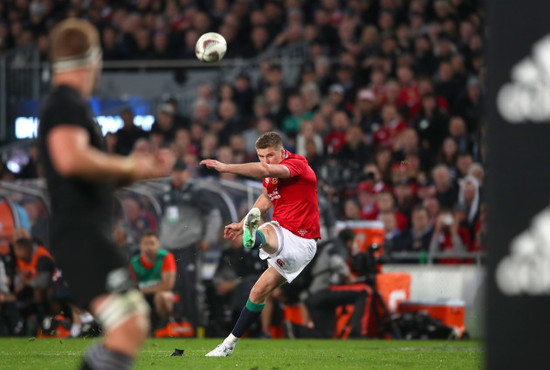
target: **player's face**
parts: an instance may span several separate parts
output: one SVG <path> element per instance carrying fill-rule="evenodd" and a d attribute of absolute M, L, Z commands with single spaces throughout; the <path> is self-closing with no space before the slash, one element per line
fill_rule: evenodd
<path fill-rule="evenodd" d="M 261 149 L 257 149 L 257 153 L 260 161 L 261 163 L 272 164 L 280 164 L 282 161 L 284 157 L 284 150 L 283 148 L 279 148 L 267 147 L 269 148 Z"/>
<path fill-rule="evenodd" d="M 155 236 L 146 236 L 142 238 L 140 245 L 141 252 L 147 256 L 148 257 L 154 257 L 156 254 L 158 250 L 159 246 L 159 242 L 157 237 Z"/>

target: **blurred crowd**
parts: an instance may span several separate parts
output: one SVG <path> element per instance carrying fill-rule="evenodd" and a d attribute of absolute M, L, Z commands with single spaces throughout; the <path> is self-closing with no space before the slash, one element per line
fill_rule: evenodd
<path fill-rule="evenodd" d="M 160 105 L 151 132 L 145 132 L 134 125 L 132 109 L 120 112 L 125 127 L 105 137 L 109 151 L 124 154 L 170 146 L 195 177 L 220 176 L 197 165 L 204 158 L 216 158 L 224 162 L 255 161 L 254 140 L 265 131 L 276 130 L 284 136 L 287 149 L 306 156 L 319 178 L 319 191 L 339 220 L 382 220 L 394 251 L 475 251 L 483 249 L 485 232 L 483 185 L 485 174 L 485 127 L 482 117 L 486 75 L 484 61 L 483 12 L 477 0 L 464 0 L 278 1 L 153 1 L 32 1 L 20 0 L 0 7 L 0 39 L 4 49 L 29 43 L 47 51 L 46 32 L 57 19 L 68 16 L 86 17 L 96 25 L 101 33 L 105 59 L 193 58 L 195 41 L 205 31 L 219 31 L 228 41 L 227 58 L 258 56 L 270 48 L 301 44 L 308 50 L 297 79 L 288 85 L 278 60 L 266 60 L 260 63 L 261 76 L 255 79 L 243 72 L 232 81 L 215 85 L 206 83 L 198 87 L 192 111 L 182 112 L 173 98 Z M 35 168 L 23 168 L 22 176 L 31 177 L 40 171 Z M 221 174 L 222 179 L 235 179 L 235 175 Z M 30 166 L 39 159 L 31 156 Z"/>

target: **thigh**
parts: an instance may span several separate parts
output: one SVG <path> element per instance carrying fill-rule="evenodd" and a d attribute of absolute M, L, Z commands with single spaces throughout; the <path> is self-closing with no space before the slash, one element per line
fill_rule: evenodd
<path fill-rule="evenodd" d="M 107 277 L 111 271 L 127 267 L 127 262 L 119 247 L 110 241 L 90 235 L 81 235 L 73 240 L 67 240 L 52 246 L 56 263 L 70 288 L 72 300 L 83 308 L 87 308 L 93 299 L 104 294 L 108 293 L 107 286 Z"/>

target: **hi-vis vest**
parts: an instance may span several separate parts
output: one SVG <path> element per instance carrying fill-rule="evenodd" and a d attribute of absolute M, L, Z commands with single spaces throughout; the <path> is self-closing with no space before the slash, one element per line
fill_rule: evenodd
<path fill-rule="evenodd" d="M 38 246 L 34 252 L 29 263 L 28 263 L 21 259 L 17 258 L 16 261 L 18 270 L 23 272 L 27 274 L 32 278 L 36 278 L 38 276 L 37 265 L 39 259 L 45 256 L 49 258 L 54 261 L 53 257 L 49 253 L 44 247 Z"/>
<path fill-rule="evenodd" d="M 141 263 L 140 259 L 140 255 L 133 257 L 131 261 L 131 266 L 135 274 L 138 281 L 138 285 L 140 289 L 160 283 L 162 279 L 162 269 L 164 261 L 165 256 L 169 253 L 167 250 L 159 249 L 155 262 L 152 268 L 147 268 Z"/>

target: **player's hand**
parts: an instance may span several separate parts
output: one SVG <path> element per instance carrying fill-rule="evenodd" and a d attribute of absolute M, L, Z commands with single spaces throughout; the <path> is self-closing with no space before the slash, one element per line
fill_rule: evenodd
<path fill-rule="evenodd" d="M 216 160 L 211 159 L 207 159 L 200 162 L 201 165 L 205 165 L 208 168 L 213 169 L 219 172 L 226 172 L 227 166 L 227 165 L 223 163 Z"/>
<path fill-rule="evenodd" d="M 211 247 L 209 243 L 203 240 L 202 240 L 197 243 L 197 244 L 202 251 L 206 251 L 210 249 L 210 247 Z"/>
<path fill-rule="evenodd" d="M 238 222 L 240 223 L 233 223 L 226 226 L 225 225 L 224 234 L 224 238 L 234 240 L 238 237 L 243 234 L 243 227 L 242 222 Z"/>
<path fill-rule="evenodd" d="M 218 284 L 217 289 L 217 293 L 220 295 L 225 295 L 231 292 L 235 289 L 236 285 L 236 283 L 231 281 L 222 281 Z"/>
<path fill-rule="evenodd" d="M 175 157 L 172 152 L 162 149 L 152 155 L 141 154 L 137 153 L 131 156 L 135 164 L 135 168 L 133 173 L 132 180 L 140 180 L 163 177 L 168 176 L 172 169 L 175 161 Z"/>

